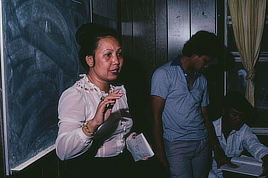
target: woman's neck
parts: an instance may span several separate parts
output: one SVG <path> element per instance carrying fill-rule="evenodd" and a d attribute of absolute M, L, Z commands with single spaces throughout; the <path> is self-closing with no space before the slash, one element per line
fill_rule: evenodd
<path fill-rule="evenodd" d="M 87 76 L 90 81 L 98 87 L 101 89 L 99 90 L 106 92 L 104 93 L 109 93 L 110 87 L 110 86 L 109 82 L 103 81 L 102 81 L 96 77 L 95 78 L 93 74 L 92 76 L 89 72 L 87 75 Z"/>

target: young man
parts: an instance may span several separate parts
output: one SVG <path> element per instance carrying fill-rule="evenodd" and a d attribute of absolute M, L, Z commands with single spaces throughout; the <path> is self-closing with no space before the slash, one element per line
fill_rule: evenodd
<path fill-rule="evenodd" d="M 151 89 L 153 124 L 154 150 L 158 158 L 165 168 L 170 171 L 171 177 L 176 178 L 205 177 L 207 173 L 209 140 L 214 147 L 216 158 L 218 164 L 225 163 L 230 164 L 225 156 L 217 146 L 218 142 L 214 130 L 212 123 L 209 119 L 208 114 L 207 107 L 209 103 L 209 98 L 207 88 L 207 80 L 200 72 L 209 67 L 209 63 L 216 57 L 217 57 L 223 48 L 215 34 L 204 31 L 199 31 L 186 42 L 182 51 L 182 56 L 178 57 L 172 61 L 167 63 L 156 70 L 153 75 Z"/>
<path fill-rule="evenodd" d="M 268 148 L 262 144 L 261 144 L 256 135 L 252 133 L 252 131 L 249 126 L 244 123 L 245 119 L 250 119 L 253 113 L 253 108 L 249 102 L 245 98 L 241 93 L 235 91 L 231 91 L 223 98 L 222 109 L 222 117 L 217 120 L 213 122 L 218 140 L 219 138 L 220 145 L 227 157 L 240 157 L 245 148 L 254 158 L 260 161 L 264 161 L 263 165 L 264 171 L 268 168 Z M 212 168 L 209 174 L 209 178 L 223 178 L 222 171 L 218 170 L 215 160 L 213 158 Z"/>

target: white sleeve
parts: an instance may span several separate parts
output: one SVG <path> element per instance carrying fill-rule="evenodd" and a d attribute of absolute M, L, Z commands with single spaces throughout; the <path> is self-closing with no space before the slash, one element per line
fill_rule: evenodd
<path fill-rule="evenodd" d="M 64 160 L 76 157 L 82 154 L 88 150 L 92 144 L 92 137 L 88 137 L 83 133 L 82 128 L 86 120 L 85 108 L 86 106 L 85 99 L 82 93 L 76 89 L 71 87 L 63 93 L 59 101 L 58 111 L 59 117 L 59 124 L 58 122 L 59 129 L 58 136 L 56 140 L 56 153 L 58 157 L 62 160 Z"/>
<path fill-rule="evenodd" d="M 261 158 L 266 155 L 268 154 L 268 148 L 261 143 L 260 142 L 257 137 L 252 131 L 250 128 L 251 127 L 246 126 L 245 132 L 242 134 L 244 135 L 243 142 L 243 147 L 249 151 L 252 155 L 253 156 L 260 161 L 262 161 Z"/>

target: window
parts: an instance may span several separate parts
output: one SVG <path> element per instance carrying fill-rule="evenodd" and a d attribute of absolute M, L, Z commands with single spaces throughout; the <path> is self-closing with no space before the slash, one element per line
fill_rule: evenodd
<path fill-rule="evenodd" d="M 262 38 L 260 58 L 259 59 L 255 66 L 256 72 L 256 77 L 254 81 L 255 89 L 255 107 L 257 110 L 257 116 L 256 120 L 252 124 L 253 127 L 264 127 L 268 128 L 268 39 L 268 15 L 266 10 L 266 18 L 264 30 Z M 246 73 L 240 58 L 238 50 L 236 46 L 232 25 L 230 13 L 228 7 L 228 3 L 226 3 L 227 9 L 227 16 L 226 20 L 227 20 L 226 24 L 227 24 L 226 30 L 227 34 L 226 36 L 227 40 L 227 46 L 235 57 L 235 65 L 227 74 L 227 91 L 234 90 L 242 92 L 240 93 L 245 93 L 247 81 L 245 78 L 247 73 Z"/>

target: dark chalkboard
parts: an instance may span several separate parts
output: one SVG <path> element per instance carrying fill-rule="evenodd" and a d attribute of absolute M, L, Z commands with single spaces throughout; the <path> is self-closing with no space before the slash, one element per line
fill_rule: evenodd
<path fill-rule="evenodd" d="M 57 121 L 58 123 L 57 110 L 58 100 L 62 92 L 67 88 L 72 85 L 82 71 L 78 57 L 78 46 L 75 41 L 75 33 L 78 27 L 84 23 L 91 21 L 90 0 L 2 0 L 2 27 L 3 31 L 2 50 L 2 57 L 1 62 L 2 70 L 3 112 L 6 164 L 7 176 L 12 171 L 17 171 L 36 156 L 40 158 L 40 153 L 45 154 L 45 152 L 53 149 L 58 130 Z"/>

